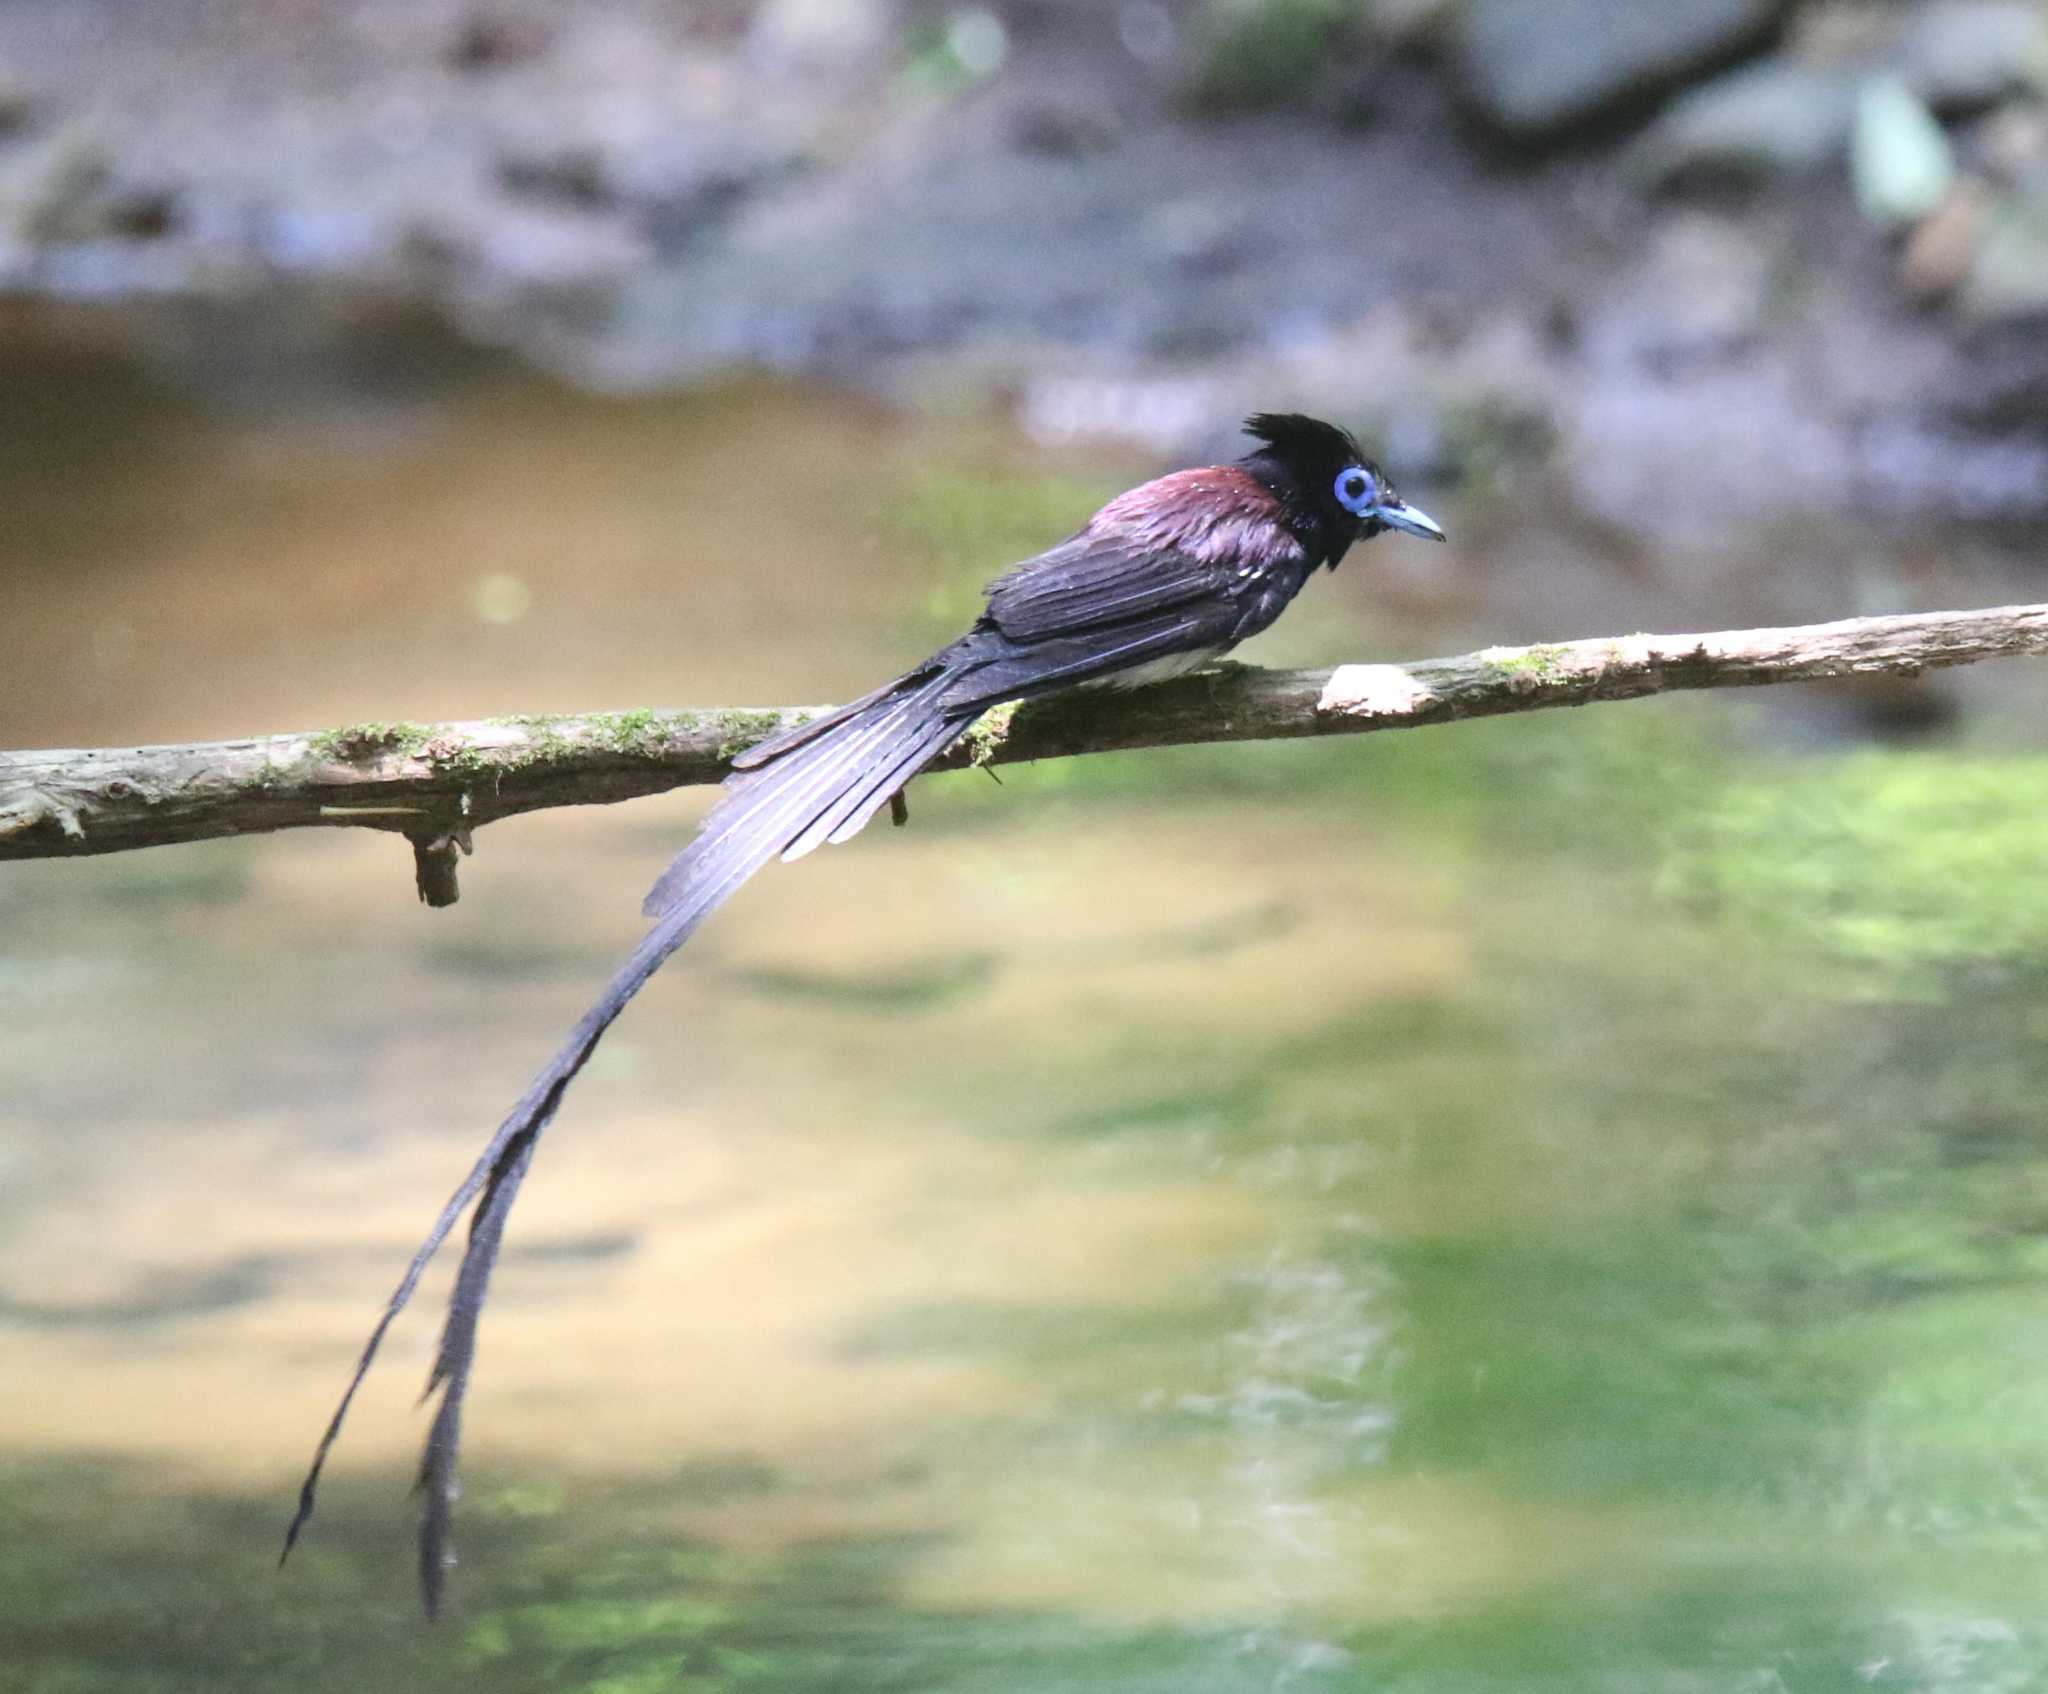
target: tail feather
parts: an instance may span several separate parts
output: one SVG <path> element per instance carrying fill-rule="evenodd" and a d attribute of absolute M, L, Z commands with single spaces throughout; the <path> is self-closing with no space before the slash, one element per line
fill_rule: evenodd
<path fill-rule="evenodd" d="M 803 824 L 785 840 L 780 853 L 785 862 L 801 858 L 823 842 L 850 807 L 857 805 L 873 783 L 887 780 L 898 769 L 905 746 L 921 746 L 935 730 L 949 739 L 960 731 L 930 709 L 929 701 L 915 695 L 875 722 L 873 733 L 856 742 L 851 737 L 837 758 L 828 756 L 837 749 L 821 748 L 819 762 L 822 768 L 804 787 Z M 903 774 L 898 786 L 907 781 L 914 770 Z"/>
<path fill-rule="evenodd" d="M 816 747 L 810 765 L 794 788 L 789 811 L 797 826 L 783 837 L 780 853 L 786 862 L 803 856 L 823 839 L 816 831 L 821 820 L 836 816 L 850 795 L 860 794 L 877 774 L 894 769 L 906 738 L 920 740 L 936 721 L 944 728 L 943 719 L 934 715 L 930 687 L 875 713 L 858 734 L 850 728 Z"/>
<path fill-rule="evenodd" d="M 719 878 L 730 865 L 745 861 L 752 871 L 793 846 L 815 819 L 835 805 L 850 785 L 860 785 L 876 769 L 893 769 L 898 762 L 897 749 L 923 739 L 947 717 L 939 701 L 949 676 L 942 671 L 935 677 L 905 679 L 895 694 L 882 694 L 860 713 L 766 765 L 728 778 L 726 795 L 705 820 L 698 836 L 658 879 L 642 906 L 648 917 L 659 916 L 704 881 Z M 966 720 L 958 718 L 947 739 L 964 729 Z"/>
<path fill-rule="evenodd" d="M 462 1412 L 473 1369 L 478 1325 L 511 1206 L 567 1088 L 623 1009 L 673 952 L 748 879 L 775 856 L 849 838 L 977 716 L 945 706 L 948 669 L 927 667 L 870 697 L 813 734 L 799 734 L 780 758 L 734 777 L 695 841 L 657 882 L 646 903 L 653 925 L 560 1050 L 532 1083 L 445 1205 L 380 1314 L 309 1465 L 284 1543 L 286 1558 L 312 1515 L 324 1466 L 388 1330 L 409 1302 L 428 1264 L 474 1204 L 470 1229 L 425 1394 L 442 1394 L 424 1450 L 417 1486 L 425 1498 L 420 1530 L 419 1569 L 426 1611 L 436 1614 L 448 1563 Z"/>
<path fill-rule="evenodd" d="M 734 771 L 750 770 L 774 761 L 810 742 L 888 696 L 895 694 L 910 678 L 906 677 L 887 683 L 865 695 L 783 731 L 737 753 L 731 761 Z"/>
<path fill-rule="evenodd" d="M 297 1507 L 287 1530 L 281 1560 L 289 1555 L 313 1513 L 324 1466 L 389 1329 L 408 1304 L 426 1268 L 474 1201 L 476 1208 L 425 1395 L 444 1391 L 428 1440 L 417 1486 L 428 1499 L 421 1526 L 420 1566 L 424 1601 L 430 1617 L 436 1610 L 445 1566 L 461 1411 L 473 1362 L 476 1330 L 508 1212 L 529 1167 L 538 1138 L 552 1120 L 567 1089 L 618 1015 L 656 970 L 689 936 L 720 900 L 710 899 L 678 907 L 648 933 L 493 1135 L 481 1155 L 451 1195 L 395 1288 L 364 1346 L 302 1482 Z"/>
<path fill-rule="evenodd" d="M 825 838 L 830 845 L 841 845 L 854 837 L 921 770 L 956 740 L 966 727 L 957 720 L 943 720 L 907 746 L 898 761 L 827 814 L 814 829 L 829 821 L 831 826 Z M 785 860 L 798 856 L 794 846 L 784 852 Z"/>

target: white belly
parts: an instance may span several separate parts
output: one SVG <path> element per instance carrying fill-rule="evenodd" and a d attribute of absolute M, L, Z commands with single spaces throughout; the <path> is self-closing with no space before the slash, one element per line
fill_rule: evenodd
<path fill-rule="evenodd" d="M 1148 661 L 1094 680 L 1089 686 L 1106 686 L 1122 689 L 1142 686 L 1175 678 L 1199 669 L 1213 662 L 1225 649 L 1219 647 L 1195 650 Z"/>

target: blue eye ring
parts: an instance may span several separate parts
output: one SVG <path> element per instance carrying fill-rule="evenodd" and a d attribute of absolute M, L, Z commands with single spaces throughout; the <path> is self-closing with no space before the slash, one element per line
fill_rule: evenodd
<path fill-rule="evenodd" d="M 1377 480 L 1371 472 L 1359 466 L 1350 466 L 1340 473 L 1334 485 L 1335 497 L 1340 505 L 1355 515 L 1362 517 L 1367 516 L 1378 502 L 1380 491 Z"/>

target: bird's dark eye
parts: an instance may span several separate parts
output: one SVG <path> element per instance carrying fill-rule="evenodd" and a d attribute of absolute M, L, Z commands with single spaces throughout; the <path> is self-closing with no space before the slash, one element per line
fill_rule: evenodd
<path fill-rule="evenodd" d="M 1377 480 L 1370 473 L 1359 467 L 1351 467 L 1340 473 L 1335 485 L 1335 494 L 1340 504 L 1356 515 L 1364 516 L 1378 500 Z"/>

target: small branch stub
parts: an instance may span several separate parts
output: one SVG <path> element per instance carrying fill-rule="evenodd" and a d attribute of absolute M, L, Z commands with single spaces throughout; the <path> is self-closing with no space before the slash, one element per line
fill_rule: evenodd
<path fill-rule="evenodd" d="M 430 835 L 416 834 L 410 837 L 414 853 L 416 889 L 420 900 L 429 907 L 440 908 L 451 906 L 459 901 L 458 865 L 460 857 L 473 852 L 473 846 L 468 831 L 462 830 Z"/>

